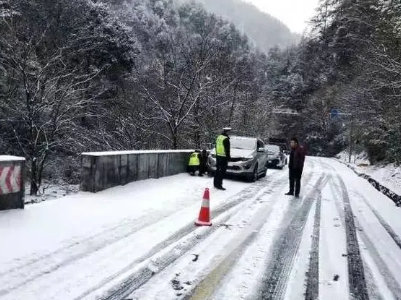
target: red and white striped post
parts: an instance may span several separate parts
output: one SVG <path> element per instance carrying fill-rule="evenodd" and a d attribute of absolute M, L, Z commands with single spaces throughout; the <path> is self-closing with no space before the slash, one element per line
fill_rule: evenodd
<path fill-rule="evenodd" d="M 25 158 L 18 157 L 12 156 L 8 156 L 0 155 L 0 210 L 15 209 L 19 208 L 24 209 L 25 190 L 24 185 L 25 163 Z"/>

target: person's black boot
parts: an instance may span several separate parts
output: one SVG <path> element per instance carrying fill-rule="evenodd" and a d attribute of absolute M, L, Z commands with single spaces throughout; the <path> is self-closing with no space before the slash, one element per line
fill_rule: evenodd
<path fill-rule="evenodd" d="M 225 188 L 221 186 L 222 187 L 216 187 L 217 189 L 225 191 L 226 189 Z"/>
<path fill-rule="evenodd" d="M 284 195 L 290 196 L 294 196 L 294 193 L 293 192 L 289 192 Z"/>

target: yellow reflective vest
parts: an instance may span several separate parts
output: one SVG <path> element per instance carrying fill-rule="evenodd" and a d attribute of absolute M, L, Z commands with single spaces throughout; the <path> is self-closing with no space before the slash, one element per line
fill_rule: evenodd
<path fill-rule="evenodd" d="M 193 153 L 192 153 L 189 160 L 188 166 L 200 166 L 200 162 L 199 153 L 195 153 L 197 152 Z"/>
<path fill-rule="evenodd" d="M 228 136 L 220 135 L 217 137 L 216 144 L 216 154 L 217 156 L 226 157 L 226 153 L 224 145 L 224 141 L 228 138 L 226 137 Z"/>

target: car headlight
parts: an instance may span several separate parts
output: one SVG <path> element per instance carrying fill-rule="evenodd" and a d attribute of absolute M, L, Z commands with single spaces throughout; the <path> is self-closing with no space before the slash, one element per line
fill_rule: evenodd
<path fill-rule="evenodd" d="M 250 169 L 254 163 L 254 162 L 253 160 L 249 160 L 249 161 L 243 163 L 243 167 L 246 169 Z"/>
<path fill-rule="evenodd" d="M 241 163 L 245 168 L 247 168 L 251 167 L 253 163 L 255 158 L 253 157 L 248 157 L 244 158 L 241 162 Z"/>

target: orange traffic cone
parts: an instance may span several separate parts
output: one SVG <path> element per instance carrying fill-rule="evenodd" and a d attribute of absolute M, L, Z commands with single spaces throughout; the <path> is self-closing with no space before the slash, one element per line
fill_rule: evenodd
<path fill-rule="evenodd" d="M 198 219 L 195 223 L 196 226 L 212 226 L 212 224 L 210 221 L 210 212 L 209 203 L 210 201 L 209 190 L 207 187 L 204 192 L 201 210 L 200 211 Z"/>

